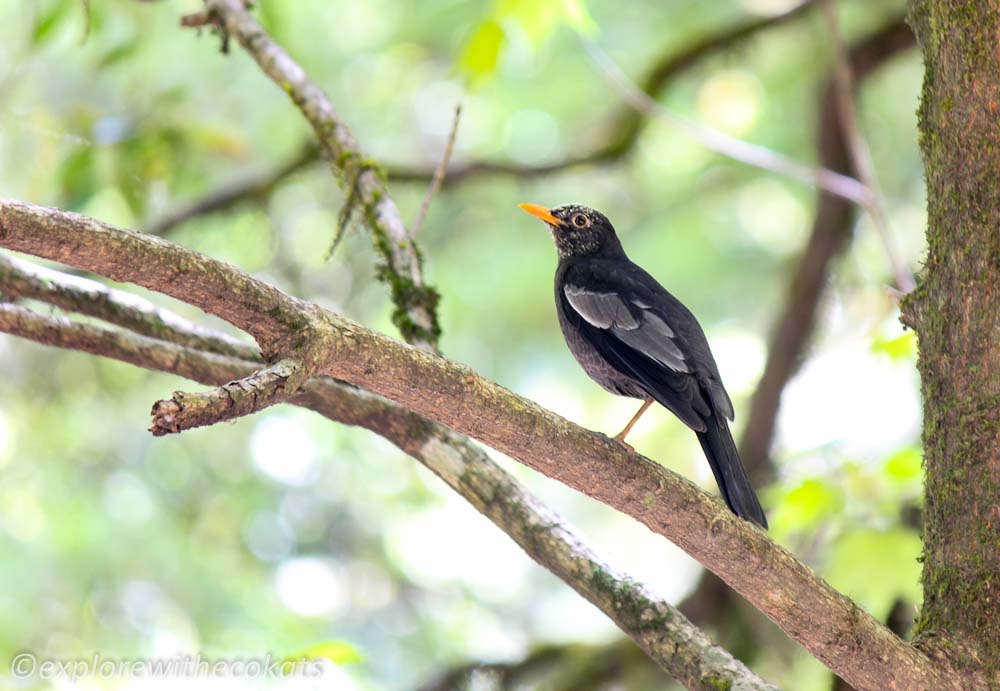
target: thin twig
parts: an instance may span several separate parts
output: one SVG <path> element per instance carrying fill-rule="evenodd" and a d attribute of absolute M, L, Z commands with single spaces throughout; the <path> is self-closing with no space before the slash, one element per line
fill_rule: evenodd
<path fill-rule="evenodd" d="M 452 125 L 440 163 L 435 171 L 430 185 L 421 204 L 419 211 L 410 232 L 411 237 L 416 237 L 421 229 L 432 200 L 439 190 L 444 179 L 453 150 L 457 135 L 461 112 L 461 104 L 456 104 Z"/>
<path fill-rule="evenodd" d="M 167 235 L 177 227 L 194 218 L 230 208 L 238 202 L 249 200 L 266 199 L 279 183 L 317 161 L 319 156 L 318 146 L 311 142 L 302 146 L 296 154 L 275 170 L 250 176 L 227 183 L 198 199 L 190 203 L 168 211 L 146 224 L 145 231 L 155 235 Z"/>
<path fill-rule="evenodd" d="M 678 115 L 666 109 L 630 80 L 617 63 L 593 41 L 581 37 L 583 47 L 605 80 L 636 110 L 650 117 L 656 117 L 682 130 L 708 149 L 737 161 L 812 185 L 862 205 L 866 204 L 871 193 L 860 181 L 821 167 L 810 166 L 763 146 L 747 142 Z"/>
<path fill-rule="evenodd" d="M 822 0 L 821 6 L 836 56 L 834 79 L 836 87 L 836 106 L 855 171 L 870 193 L 862 204 L 868 213 L 881 239 L 897 288 L 905 294 L 916 287 L 913 275 L 900 258 L 891 232 L 871 153 L 859 126 L 854 93 L 854 77 L 845 45 L 840 34 L 835 5 L 832 0 Z"/>

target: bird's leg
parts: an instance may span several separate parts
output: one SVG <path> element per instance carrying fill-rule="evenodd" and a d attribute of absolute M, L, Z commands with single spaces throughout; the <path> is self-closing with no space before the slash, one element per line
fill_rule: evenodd
<path fill-rule="evenodd" d="M 650 399 L 645 401 L 635 415 L 634 415 L 621 432 L 613 437 L 614 440 L 621 443 L 625 444 L 625 437 L 643 414 L 650 406 L 654 401 Z"/>

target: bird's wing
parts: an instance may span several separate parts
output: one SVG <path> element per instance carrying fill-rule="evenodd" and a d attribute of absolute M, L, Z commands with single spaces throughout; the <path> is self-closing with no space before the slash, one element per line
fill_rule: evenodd
<path fill-rule="evenodd" d="M 706 419 L 717 413 L 732 419 L 732 406 L 719 378 L 705 338 L 692 314 L 650 276 L 634 265 L 622 266 L 592 262 L 567 271 L 562 291 L 567 315 L 575 315 L 578 329 L 611 365 L 638 381 L 650 396 L 669 409 L 695 431 L 706 430 Z"/>
<path fill-rule="evenodd" d="M 564 287 L 565 297 L 575 312 L 594 327 L 608 331 L 628 345 L 674 371 L 684 373 L 691 372 L 682 351 L 675 342 L 676 334 L 666 322 L 653 312 L 644 308 L 642 302 L 634 299 L 629 300 L 618 293 L 588 289 L 568 283 Z"/>

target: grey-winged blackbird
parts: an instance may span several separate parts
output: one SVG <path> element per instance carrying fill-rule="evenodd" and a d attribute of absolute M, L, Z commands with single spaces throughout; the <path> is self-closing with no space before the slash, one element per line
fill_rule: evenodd
<path fill-rule="evenodd" d="M 632 262 L 626 255 L 610 221 L 602 213 L 577 204 L 551 209 L 532 204 L 521 204 L 521 208 L 548 224 L 559 256 L 555 277 L 555 296 L 558 319 L 569 349 L 590 377 L 609 392 L 643 400 L 644 404 L 615 439 L 624 443 L 625 436 L 654 400 L 671 411 L 696 433 L 727 505 L 736 515 L 767 528 L 766 517 L 742 464 L 726 420 L 733 420 L 734 411 L 705 336 L 693 314 L 643 269 Z"/>

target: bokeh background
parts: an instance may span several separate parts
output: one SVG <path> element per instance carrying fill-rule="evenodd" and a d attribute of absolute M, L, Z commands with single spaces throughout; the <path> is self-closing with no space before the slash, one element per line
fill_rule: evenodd
<path fill-rule="evenodd" d="M 617 663 L 609 674 L 588 676 L 590 688 L 661 689 L 671 684 L 628 648 L 607 618 L 536 564 L 429 472 L 379 438 L 288 407 L 181 435 L 153 439 L 146 431 L 151 402 L 191 383 L 122 364 L 0 336 L 0 660 L 29 649 L 45 656 L 160 656 L 199 651 L 208 656 L 292 655 L 318 646 L 337 661 L 336 689 L 420 689 L 455 667 L 478 662 L 516 664 L 549 649 L 563 651 L 530 688 L 586 688 L 555 681 L 608 653 Z M 481 174 L 447 187 L 434 201 L 421 234 L 427 280 L 441 291 L 442 347 L 447 356 L 589 428 L 615 433 L 634 411 L 632 401 L 613 398 L 591 383 L 567 353 L 556 324 L 550 291 L 556 256 L 545 228 L 516 208 L 518 202 L 585 203 L 611 217 L 628 251 L 700 316 L 735 404 L 739 431 L 765 359 L 767 339 L 816 211 L 815 192 L 800 183 L 723 159 L 662 121 L 650 121 L 623 158 L 540 176 Z M 383 0 L 259 0 L 256 14 L 332 98 L 366 150 L 391 169 L 434 168 L 442 153 L 456 103 L 464 105 L 452 165 L 485 160 L 532 168 L 587 153 L 609 139 L 622 103 L 580 46 L 581 31 L 639 81 L 655 61 L 735 24 L 787 11 L 789 0 L 694 2 Z M 179 29 L 179 15 L 200 9 L 199 2 L 0 0 L 0 189 L 5 197 L 70 209 L 140 231 L 210 190 L 277 169 L 300 154 L 312 134 L 289 101 L 235 44 L 226 56 L 210 33 Z M 875 230 L 860 217 L 850 249 L 834 266 L 806 363 L 784 391 L 773 452 L 774 480 L 761 491 L 775 538 L 883 620 L 895 604 L 912 615 L 919 603 L 918 536 L 911 520 L 920 493 L 919 398 L 912 338 L 903 332 L 885 289 L 891 275 Z M 166 236 L 394 336 L 386 287 L 375 279 L 370 237 L 354 228 L 326 260 L 343 196 L 322 164 L 303 165 L 265 194 L 170 229 Z M 834 61 L 833 45 L 819 11 L 813 10 L 699 61 L 671 79 L 658 100 L 675 112 L 803 161 L 816 162 L 818 92 Z M 921 77 L 919 54 L 911 48 L 868 77 L 859 95 L 860 121 L 872 149 L 895 237 L 908 264 L 916 267 L 922 251 L 925 202 L 914 115 Z M 608 560 L 680 603 L 699 580 L 699 565 L 630 519 L 502 458 L 501 462 L 576 526 Z M 832 679 L 820 664 L 760 619 L 739 642 L 756 671 L 788 689 L 827 689 Z M 639 451 L 716 491 L 694 435 L 660 408 L 644 417 L 629 439 Z M 903 1 L 838 3 L 845 38 L 853 42 L 902 14 Z M 406 219 L 415 217 L 427 183 L 393 181 L 390 188 Z M 144 679 L 54 684 L 56 688 L 166 688 Z M 147 297 L 220 330 L 227 326 L 158 295 Z M 292 689 L 290 679 L 248 685 Z M 493 688 L 485 673 L 470 688 Z"/>

